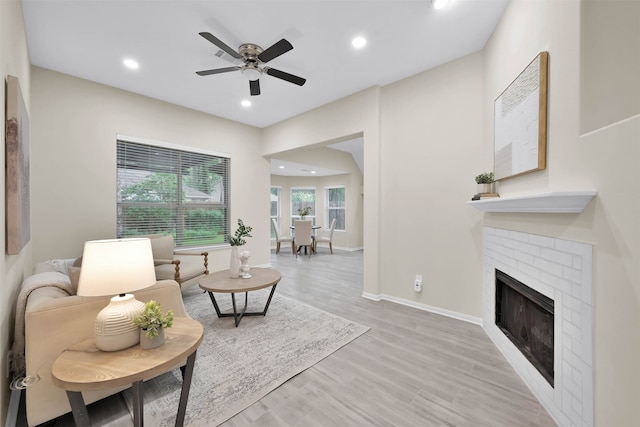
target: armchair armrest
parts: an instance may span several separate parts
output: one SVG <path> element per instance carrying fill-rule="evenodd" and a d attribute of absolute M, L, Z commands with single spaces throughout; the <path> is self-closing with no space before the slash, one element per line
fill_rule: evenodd
<path fill-rule="evenodd" d="M 208 267 L 208 253 L 207 251 L 201 252 L 192 252 L 174 251 L 174 255 L 185 256 L 203 256 L 204 260 L 204 266 L 205 270 L 204 274 L 209 274 Z M 179 266 L 177 266 L 176 269 L 177 274 L 179 274 Z M 178 261 L 179 264 L 180 260 L 175 260 L 173 261 Z M 179 282 L 178 278 L 175 280 Z"/>
<path fill-rule="evenodd" d="M 153 260 L 155 265 L 165 264 L 169 264 L 173 263 L 174 260 L 172 259 L 155 259 Z"/>
<path fill-rule="evenodd" d="M 182 257 L 182 259 L 154 259 L 154 263 L 157 267 L 162 265 L 171 264 L 175 265 L 175 270 L 173 273 L 173 279 L 182 285 L 183 280 L 189 280 L 194 274 L 189 271 L 199 267 L 192 265 L 195 264 L 190 262 L 184 257 L 203 257 L 203 264 L 200 264 L 200 269 L 204 266 L 204 271 L 200 270 L 200 274 L 209 274 L 208 267 L 208 252 L 183 252 L 175 251 L 174 254 L 177 257 Z M 187 264 L 187 277 L 182 277 L 181 274 L 181 261 Z M 170 272 L 165 268 L 160 268 L 163 272 L 160 276 L 164 279 L 168 279 L 171 277 L 167 275 Z M 156 275 L 158 276 L 160 270 L 156 269 Z"/>

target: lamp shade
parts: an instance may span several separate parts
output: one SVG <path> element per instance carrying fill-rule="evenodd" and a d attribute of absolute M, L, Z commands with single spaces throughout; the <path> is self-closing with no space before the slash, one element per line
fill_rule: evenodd
<path fill-rule="evenodd" d="M 123 294 L 145 288 L 154 284 L 156 280 L 151 244 L 149 238 L 130 238 L 126 239 L 119 239 L 87 241 L 84 246 L 82 262 L 77 292 L 78 296 L 101 296 Z"/>

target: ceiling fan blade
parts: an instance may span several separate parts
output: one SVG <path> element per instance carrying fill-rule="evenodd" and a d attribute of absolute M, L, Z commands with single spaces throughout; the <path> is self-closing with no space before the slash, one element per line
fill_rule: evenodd
<path fill-rule="evenodd" d="M 305 85 L 306 80 L 304 78 L 287 73 L 273 68 L 265 67 L 264 70 L 267 74 L 272 76 L 289 82 L 301 86 Z"/>
<path fill-rule="evenodd" d="M 249 82 L 250 88 L 250 92 L 251 96 L 255 96 L 260 95 L 260 85 L 259 80 L 250 80 Z"/>
<path fill-rule="evenodd" d="M 279 56 L 293 49 L 293 45 L 285 39 L 281 39 L 281 40 L 271 46 L 258 55 L 258 59 L 264 63 L 266 63 Z"/>
<path fill-rule="evenodd" d="M 242 59 L 241 55 L 235 50 L 230 47 L 226 44 L 211 34 L 207 32 L 200 32 L 199 35 L 206 39 L 213 44 L 233 57 L 237 59 Z"/>
<path fill-rule="evenodd" d="M 199 71 L 195 73 L 199 75 L 204 76 L 229 72 L 240 70 L 242 68 L 239 66 L 235 66 L 233 67 L 229 67 Z"/>

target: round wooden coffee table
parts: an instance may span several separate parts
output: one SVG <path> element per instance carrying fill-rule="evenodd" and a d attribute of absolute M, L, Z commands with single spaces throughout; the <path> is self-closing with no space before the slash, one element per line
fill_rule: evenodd
<path fill-rule="evenodd" d="M 282 274 L 276 270 L 268 268 L 251 268 L 251 277 L 247 278 L 231 278 L 229 269 L 212 273 L 200 280 L 199 285 L 204 291 L 208 292 L 217 315 L 219 318 L 226 317 L 233 317 L 237 328 L 243 316 L 265 316 L 268 310 L 272 298 Z M 262 312 L 247 312 L 248 292 L 261 289 L 272 286 L 272 288 L 264 308 Z M 233 313 L 222 313 L 215 298 L 214 293 L 231 293 Z M 245 292 L 245 299 L 244 308 L 240 311 L 238 311 L 235 298 L 235 294 Z"/>

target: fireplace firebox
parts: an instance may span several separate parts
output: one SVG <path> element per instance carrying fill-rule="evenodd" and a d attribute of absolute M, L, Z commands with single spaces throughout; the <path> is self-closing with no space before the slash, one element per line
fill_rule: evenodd
<path fill-rule="evenodd" d="M 495 298 L 495 322 L 498 327 L 542 375 L 553 388 L 554 382 L 554 301 L 550 298 L 533 289 L 501 271 L 495 269 Z"/>

